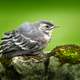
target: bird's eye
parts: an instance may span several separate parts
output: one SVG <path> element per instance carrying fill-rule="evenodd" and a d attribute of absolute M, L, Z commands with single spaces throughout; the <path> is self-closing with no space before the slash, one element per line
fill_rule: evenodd
<path fill-rule="evenodd" d="M 46 26 L 46 28 L 49 28 L 49 26 Z"/>
<path fill-rule="evenodd" d="M 49 26 L 44 26 L 47 28 L 49 28 Z"/>

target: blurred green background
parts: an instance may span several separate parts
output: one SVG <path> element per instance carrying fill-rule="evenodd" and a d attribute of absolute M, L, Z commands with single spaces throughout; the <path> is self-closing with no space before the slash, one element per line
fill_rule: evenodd
<path fill-rule="evenodd" d="M 79 38 L 80 32 L 80 4 L 79 0 L 74 0 L 76 1 L 72 0 L 21 0 L 23 1 L 19 0 L 2 0 L 2 1 L 0 0 L 0 38 L 2 37 L 4 32 L 9 31 L 13 29 L 15 29 L 15 27 L 17 27 L 21 24 L 25 22 L 32 22 L 42 20 L 48 20 L 52 22 L 56 25 L 61 26 L 60 28 L 55 29 L 54 33 L 53 31 L 53 36 L 51 41 L 47 47 L 47 50 L 51 50 L 54 47 L 58 45 L 67 44 L 80 44 L 80 36 Z"/>

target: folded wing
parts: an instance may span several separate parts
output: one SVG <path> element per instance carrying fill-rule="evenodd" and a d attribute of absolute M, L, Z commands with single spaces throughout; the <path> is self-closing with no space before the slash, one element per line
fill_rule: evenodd
<path fill-rule="evenodd" d="M 0 53 L 7 54 L 5 53 L 16 51 L 21 51 L 19 50 L 23 51 L 21 50 L 26 51 L 24 50 L 34 52 L 35 51 L 41 50 L 43 48 L 41 42 L 36 41 L 31 39 L 32 38 L 26 37 L 22 34 L 16 31 L 11 31 L 13 32 L 8 32 L 4 34 L 4 38 L 0 39 L 2 40 L 0 46 Z"/>

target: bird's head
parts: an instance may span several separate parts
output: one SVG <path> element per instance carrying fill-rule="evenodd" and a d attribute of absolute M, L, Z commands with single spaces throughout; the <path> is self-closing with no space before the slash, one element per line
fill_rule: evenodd
<path fill-rule="evenodd" d="M 52 22 L 44 21 L 40 21 L 39 24 L 39 31 L 40 29 L 43 33 L 47 34 L 51 33 L 51 31 L 55 28 L 54 24 L 50 23 Z"/>

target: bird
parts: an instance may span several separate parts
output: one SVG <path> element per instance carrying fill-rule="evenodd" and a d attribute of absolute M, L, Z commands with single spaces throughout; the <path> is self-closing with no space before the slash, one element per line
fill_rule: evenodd
<path fill-rule="evenodd" d="M 4 37 L 1 38 L 0 49 L 0 53 L 3 55 L 5 55 L 9 57 L 13 56 L 14 58 L 14 56 L 25 55 L 35 55 L 33 54 L 39 51 L 43 51 L 44 47 L 45 49 L 48 43 L 51 39 L 51 35 L 52 35 L 51 31 L 55 28 L 54 24 L 46 20 L 41 20 L 43 21 L 33 22 L 35 23 L 30 23 L 26 22 L 21 24 L 20 26 L 15 29 L 11 31 L 6 32 L 4 33 Z M 38 54 L 40 54 L 39 52 Z"/>

